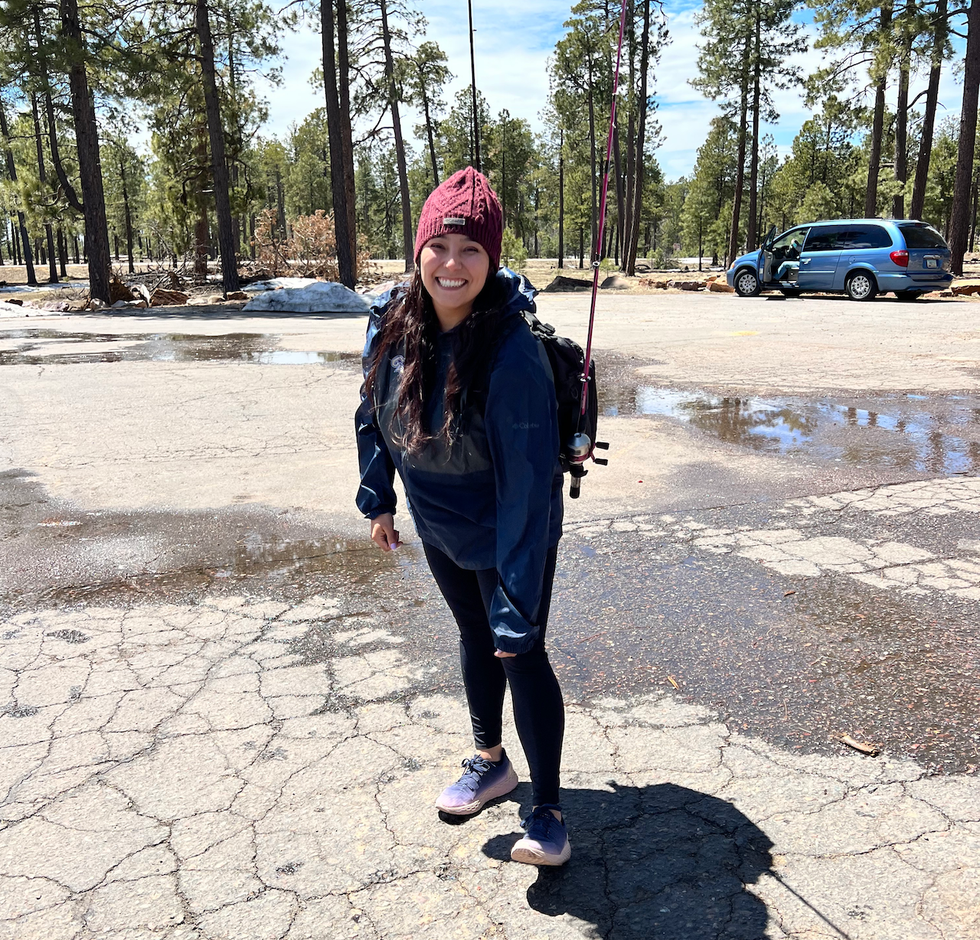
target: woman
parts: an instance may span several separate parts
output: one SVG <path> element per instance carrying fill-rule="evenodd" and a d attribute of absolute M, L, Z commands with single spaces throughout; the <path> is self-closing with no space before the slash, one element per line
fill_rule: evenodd
<path fill-rule="evenodd" d="M 526 835 L 512 849 L 512 859 L 538 865 L 562 865 L 571 854 L 559 800 L 559 768 L 564 727 L 563 697 L 545 650 L 545 634 L 562 519 L 562 488 L 554 386 L 545 351 L 530 332 L 520 312 L 533 308 L 533 289 L 519 276 L 498 268 L 502 234 L 502 208 L 487 179 L 470 167 L 455 174 L 431 193 L 420 215 L 415 245 L 416 271 L 411 282 L 380 298 L 370 317 L 364 356 L 365 382 L 356 420 L 361 479 L 356 504 L 370 521 L 371 538 L 383 552 L 401 545 L 394 521 L 396 498 L 391 482 L 398 471 L 429 567 L 459 626 L 461 666 L 476 748 L 461 777 L 442 792 L 435 804 L 444 814 L 469 815 L 515 788 L 519 780 L 502 745 L 502 713 L 505 685 L 510 684 L 517 730 L 532 774 L 533 809 L 522 823 Z"/>

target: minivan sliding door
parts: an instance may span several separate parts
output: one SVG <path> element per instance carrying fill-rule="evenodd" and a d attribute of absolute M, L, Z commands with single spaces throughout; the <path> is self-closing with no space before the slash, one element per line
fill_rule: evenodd
<path fill-rule="evenodd" d="M 832 290 L 834 286 L 835 276 L 841 251 L 837 244 L 837 235 L 841 231 L 840 227 L 829 226 L 811 228 L 802 251 L 798 284 L 801 289 L 814 290 Z"/>

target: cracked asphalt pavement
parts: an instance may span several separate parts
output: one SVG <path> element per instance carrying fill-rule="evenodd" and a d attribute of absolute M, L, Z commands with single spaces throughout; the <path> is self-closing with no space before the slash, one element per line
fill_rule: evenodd
<path fill-rule="evenodd" d="M 522 782 L 512 794 L 453 826 L 439 819 L 432 801 L 472 749 L 456 666 L 455 628 L 412 541 L 386 557 L 369 545 L 351 504 L 356 475 L 351 428 L 363 318 L 213 316 L 70 317 L 0 322 L 0 939 L 37 940 L 489 938 L 971 940 L 980 934 L 980 811 L 977 625 L 980 608 L 980 337 L 971 303 L 865 304 L 677 295 L 610 297 L 596 337 L 612 464 L 591 471 L 568 513 L 549 639 L 569 708 L 563 778 L 573 855 L 566 868 L 540 871 L 508 860 L 531 795 L 512 724 L 504 731 Z M 544 297 L 541 315 L 574 337 L 584 324 L 582 298 Z"/>

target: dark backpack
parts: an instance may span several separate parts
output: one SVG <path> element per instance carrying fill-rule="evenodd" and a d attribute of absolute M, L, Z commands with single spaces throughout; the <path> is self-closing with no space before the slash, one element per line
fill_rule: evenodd
<path fill-rule="evenodd" d="M 557 334 L 553 326 L 539 320 L 533 312 L 525 310 L 522 315 L 532 334 L 544 346 L 553 372 L 556 398 L 559 436 L 559 458 L 563 472 L 571 472 L 570 497 L 578 498 L 581 478 L 588 473 L 584 463 L 591 458 L 599 465 L 606 465 L 608 460 L 593 457 L 594 448 L 608 449 L 608 443 L 596 441 L 598 400 L 594 361 L 590 362 L 586 391 L 586 407 L 583 415 L 581 408 L 582 378 L 585 368 L 585 353 L 577 343 Z"/>

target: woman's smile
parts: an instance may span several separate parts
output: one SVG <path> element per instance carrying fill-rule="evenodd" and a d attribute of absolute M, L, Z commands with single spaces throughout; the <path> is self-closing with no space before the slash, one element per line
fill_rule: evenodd
<path fill-rule="evenodd" d="M 484 288 L 489 274 L 490 263 L 488 254 L 480 243 L 463 234 L 443 234 L 428 240 L 419 255 L 419 271 L 423 285 L 431 298 L 441 329 L 445 331 L 454 328 L 472 312 L 474 302 Z"/>

